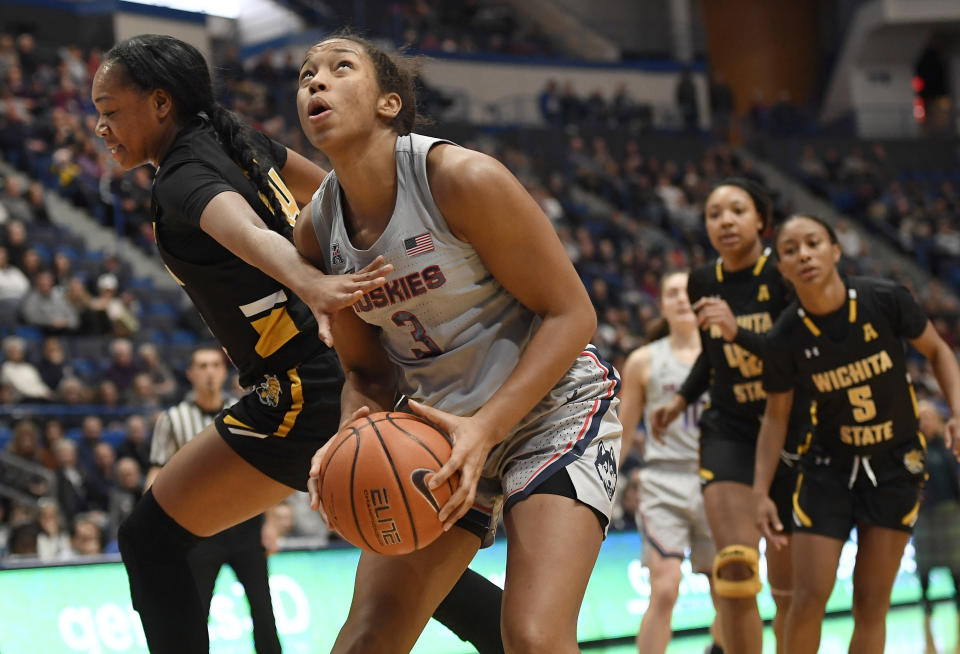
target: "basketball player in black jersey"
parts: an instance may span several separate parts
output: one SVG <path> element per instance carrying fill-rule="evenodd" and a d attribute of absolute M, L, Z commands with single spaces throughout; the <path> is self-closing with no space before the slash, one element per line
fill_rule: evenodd
<path fill-rule="evenodd" d="M 918 427 L 916 398 L 905 367 L 904 340 L 927 358 L 953 415 L 944 426 L 945 441 L 956 443 L 960 405 L 960 367 L 950 347 L 941 339 L 907 288 L 885 279 L 862 277 L 842 279 L 836 266 L 841 254 L 834 230 L 820 219 L 800 214 L 782 224 L 776 239 L 780 271 L 796 290 L 797 300 L 785 310 L 769 334 L 763 379 L 768 398 L 757 447 L 754 487 L 757 526 L 772 544 L 782 541 L 778 530 L 782 521 L 767 494 L 783 442 L 795 392 L 804 392 L 814 399 L 812 442 L 804 457 L 793 500 L 793 541 L 794 595 L 785 630 L 789 654 L 813 654 L 818 650 L 824 608 L 834 585 L 841 550 L 853 526 L 857 527 L 857 560 L 854 573 L 853 614 L 855 625 L 849 651 L 858 654 L 884 652 L 885 622 L 892 586 L 919 508 L 920 490 L 924 480 L 925 439 Z"/>
<path fill-rule="evenodd" d="M 225 410 L 172 458 L 119 531 L 118 542 L 130 581 L 133 606 L 138 610 L 151 652 L 208 652 L 206 620 L 185 556 L 198 541 L 260 513 L 306 485 L 312 453 L 337 429 L 343 375 L 331 345 L 331 315 L 382 284 L 391 267 L 378 260 L 354 275 L 326 276 L 299 256 L 289 239 L 301 205 L 306 205 L 326 173 L 303 157 L 255 132 L 214 101 L 207 64 L 195 48 L 170 36 L 142 35 L 121 42 L 106 54 L 93 82 L 92 99 L 100 115 L 95 129 L 120 165 L 127 169 L 148 163 L 157 167 L 152 202 L 156 242 L 165 265 L 191 298 L 207 324 L 239 370 L 241 383 L 253 391 Z M 469 603 L 455 615 L 472 628 L 483 626 L 497 642 L 483 651 L 499 651 L 499 610 L 484 611 Z M 496 590 L 486 608 L 500 599 Z"/>
<path fill-rule="evenodd" d="M 762 642 L 762 627 L 755 596 L 761 590 L 757 549 L 760 537 L 749 511 L 755 444 L 765 401 L 761 380 L 764 335 L 788 303 L 788 292 L 761 235 L 770 220 L 772 205 L 766 190 L 748 179 L 724 179 L 709 195 L 705 207 L 705 222 L 711 242 L 720 255 L 715 262 L 695 269 L 689 277 L 688 292 L 698 317 L 703 350 L 677 396 L 651 414 L 652 429 L 659 431 L 709 388 L 711 402 L 700 418 L 700 470 L 706 513 L 718 552 L 714 564 L 714 581 L 725 651 L 760 654 Z M 783 646 L 782 627 L 789 605 L 792 583 L 789 549 L 767 549 L 767 572 L 777 611 L 774 627 L 780 652 Z M 785 518 L 789 515 L 789 497 L 796 476 L 786 453 L 771 494 Z M 784 451 L 793 454 L 808 426 L 807 417 L 799 411 L 791 426 L 791 439 Z"/>

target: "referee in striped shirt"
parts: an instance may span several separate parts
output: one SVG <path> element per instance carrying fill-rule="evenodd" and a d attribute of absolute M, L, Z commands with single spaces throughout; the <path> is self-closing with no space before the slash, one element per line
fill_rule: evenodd
<path fill-rule="evenodd" d="M 205 612 L 209 611 L 216 579 L 223 564 L 229 564 L 245 590 L 250 607 L 256 654 L 281 654 L 281 648 L 277 632 L 268 582 L 267 554 L 260 536 L 264 518 L 260 515 L 203 540 L 189 554 L 189 561 Z M 150 487 L 161 468 L 191 439 L 214 420 L 218 413 L 233 402 L 233 398 L 225 397 L 222 390 L 228 376 L 224 354 L 215 346 L 194 350 L 186 375 L 193 388 L 183 401 L 162 413 L 153 431 L 150 453 L 150 466 L 145 486 Z"/>

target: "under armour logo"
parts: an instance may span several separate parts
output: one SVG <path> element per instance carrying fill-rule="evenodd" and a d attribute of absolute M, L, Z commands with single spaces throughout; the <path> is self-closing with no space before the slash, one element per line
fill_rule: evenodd
<path fill-rule="evenodd" d="M 808 359 L 819 356 L 820 354 L 817 346 L 810 348 L 805 348 L 804 350 L 805 358 Z"/>

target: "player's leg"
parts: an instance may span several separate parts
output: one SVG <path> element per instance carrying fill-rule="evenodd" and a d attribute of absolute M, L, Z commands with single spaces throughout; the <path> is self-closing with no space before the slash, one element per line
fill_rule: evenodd
<path fill-rule="evenodd" d="M 603 539 L 603 527 L 595 510 L 572 498 L 553 494 L 534 494 L 512 506 L 505 515 L 508 543 L 507 567 L 503 603 L 503 637 L 507 652 L 522 652 L 526 654 L 571 654 L 578 651 L 576 628 L 580 606 Z"/>
<path fill-rule="evenodd" d="M 836 538 L 805 532 L 794 532 L 792 539 L 793 561 L 795 570 L 803 570 L 804 574 L 795 576 L 790 610 L 785 628 L 785 638 L 791 654 L 815 654 L 819 646 L 822 621 L 827 601 L 833 589 L 840 555 L 844 541 Z"/>
<path fill-rule="evenodd" d="M 697 546 L 691 542 L 692 527 L 685 508 L 690 505 L 689 494 L 694 493 L 699 497 L 699 481 L 696 475 L 647 467 L 640 474 L 640 509 L 638 514 L 642 538 L 642 563 L 648 569 L 651 589 L 649 605 L 643 615 L 636 639 L 638 651 L 663 654 L 672 636 L 671 617 L 678 595 L 682 575 L 681 564 L 688 548 Z"/>
<path fill-rule="evenodd" d="M 502 598 L 503 592 L 501 588 L 471 569 L 467 569 L 431 616 L 448 628 L 462 640 L 471 643 L 479 654 L 503 654 L 504 648 L 500 627 Z"/>
<path fill-rule="evenodd" d="M 853 581 L 854 587 L 852 612 L 854 620 L 854 630 L 849 649 L 850 654 L 864 654 L 884 651 L 886 614 L 889 608 L 892 587 L 898 571 L 904 548 L 910 537 L 910 532 L 871 525 L 858 527 L 858 549 Z"/>
<path fill-rule="evenodd" d="M 672 612 L 678 596 L 679 586 L 682 577 L 681 564 L 683 559 L 673 556 L 665 556 L 653 548 L 646 560 L 650 578 L 650 602 L 643 616 L 636 639 L 638 650 L 641 654 L 653 653 L 664 654 L 672 635 L 671 622 Z"/>
<path fill-rule="evenodd" d="M 120 528 L 118 542 L 129 579 L 134 608 L 139 612 L 151 652 L 181 654 L 208 651 L 207 621 L 187 558 L 188 552 L 199 540 L 260 513 L 288 496 L 294 489 L 270 478 L 239 456 L 221 437 L 212 425 L 203 430 L 173 457 L 161 471 L 153 485 Z"/>
<path fill-rule="evenodd" d="M 225 535 L 230 539 L 230 553 L 228 562 L 243 586 L 249 606 L 253 627 L 253 637 L 256 654 L 280 654 L 282 650 L 277 631 L 270 590 L 267 557 L 261 538 L 262 519 L 254 518 L 227 531 Z"/>
<path fill-rule="evenodd" d="M 786 650 L 786 642 L 784 636 L 785 625 L 792 598 L 793 576 L 793 567 L 790 535 L 792 531 L 793 521 L 793 493 L 795 493 L 799 470 L 796 466 L 788 466 L 781 461 L 769 493 L 776 505 L 779 518 L 784 528 L 784 535 L 788 536 L 788 543 L 779 549 L 775 549 L 768 542 L 765 551 L 767 566 L 767 573 L 771 594 L 776 606 L 776 613 L 774 617 L 773 626 L 777 644 L 777 654 L 783 654 Z"/>
<path fill-rule="evenodd" d="M 753 523 L 752 516 L 744 508 L 752 505 L 752 490 L 748 484 L 729 481 L 717 481 L 706 486 L 703 493 L 705 506 L 711 530 L 718 553 L 714 576 L 719 603 L 719 615 L 725 651 L 747 654 L 760 654 L 762 645 L 762 624 L 757 607 L 756 596 L 758 581 L 756 559 L 760 535 Z"/>
<path fill-rule="evenodd" d="M 209 614 L 215 583 L 222 566 L 227 560 L 227 553 L 217 541 L 217 534 L 208 538 L 203 539 L 188 553 L 187 558 L 200 598 L 203 611 L 205 615 Z"/>
<path fill-rule="evenodd" d="M 791 605 L 793 582 L 792 537 L 790 537 L 787 544 L 778 550 L 768 543 L 765 552 L 767 567 L 767 573 L 771 594 L 776 606 L 776 612 L 773 623 L 773 629 L 776 636 L 777 648 L 777 654 L 783 654 L 786 650 L 785 630 L 786 620 Z"/>
<path fill-rule="evenodd" d="M 347 619 L 340 631 L 332 651 L 336 654 L 397 654 L 409 652 L 436 608 L 454 586 L 479 548 L 480 541 L 476 534 L 456 526 L 426 548 L 401 556 L 389 556 L 362 552 L 358 566 L 352 602 Z"/>

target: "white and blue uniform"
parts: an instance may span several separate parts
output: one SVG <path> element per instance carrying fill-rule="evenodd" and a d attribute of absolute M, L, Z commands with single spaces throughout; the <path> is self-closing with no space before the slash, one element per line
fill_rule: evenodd
<path fill-rule="evenodd" d="M 353 308 L 362 320 L 379 328 L 384 349 L 399 371 L 399 391 L 408 397 L 456 415 L 470 416 L 480 409 L 507 380 L 541 321 L 502 286 L 485 266 L 474 246 L 455 237 L 434 201 L 428 181 L 426 158 L 431 147 L 444 141 L 412 134 L 396 138 L 397 196 L 394 211 L 383 233 L 369 249 L 359 250 L 352 245 L 343 218 L 341 190 L 334 170 L 328 175 L 312 200 L 313 224 L 329 273 L 340 274 L 361 269 L 380 255 L 395 267 L 386 284 L 368 293 Z M 471 515 L 492 531 L 502 507 L 523 498 L 561 467 L 566 467 L 580 500 L 609 517 L 616 480 L 621 431 L 615 409 L 619 378 L 613 367 L 602 360 L 593 346 L 588 346 L 557 385 L 489 454 Z"/>
<path fill-rule="evenodd" d="M 694 571 L 711 571 L 715 550 L 705 511 L 699 477 L 699 416 L 708 401 L 706 393 L 691 405 L 666 428 L 662 443 L 650 437 L 646 440 L 644 456 L 646 466 L 640 471 L 640 497 L 639 522 L 643 537 L 642 561 L 649 565 L 652 549 L 662 556 L 683 559 L 688 552 Z M 691 366 L 678 360 L 670 345 L 668 337 L 649 343 L 650 373 L 645 389 L 645 424 L 649 425 L 652 411 L 671 400 L 687 377 Z"/>

